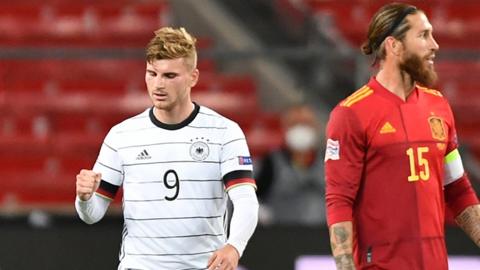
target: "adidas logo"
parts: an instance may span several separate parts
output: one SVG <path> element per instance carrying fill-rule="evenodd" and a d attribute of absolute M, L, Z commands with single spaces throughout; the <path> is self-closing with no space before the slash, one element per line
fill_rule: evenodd
<path fill-rule="evenodd" d="M 387 121 L 382 127 L 380 130 L 380 134 L 392 133 L 396 132 L 396 129 Z"/>
<path fill-rule="evenodd" d="M 151 159 L 151 157 L 145 149 L 140 153 L 138 154 L 136 160 L 144 160 Z"/>

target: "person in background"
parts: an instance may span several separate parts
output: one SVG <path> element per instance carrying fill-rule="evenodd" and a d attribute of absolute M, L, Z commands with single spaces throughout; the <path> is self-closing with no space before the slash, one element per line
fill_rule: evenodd
<path fill-rule="evenodd" d="M 285 131 L 285 142 L 282 148 L 269 153 L 263 158 L 256 176 L 260 205 L 259 222 L 264 224 L 301 225 L 315 226 L 325 224 L 325 220 L 323 168 L 323 150 L 320 146 L 322 127 L 313 109 L 305 104 L 293 106 L 286 111 L 283 117 L 283 127 Z"/>

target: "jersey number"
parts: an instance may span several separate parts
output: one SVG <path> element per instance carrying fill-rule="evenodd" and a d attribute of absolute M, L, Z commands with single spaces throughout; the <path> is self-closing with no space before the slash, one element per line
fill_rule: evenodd
<path fill-rule="evenodd" d="M 166 200 L 171 201 L 175 200 L 178 197 L 180 185 L 179 179 L 177 173 L 173 170 L 168 170 L 164 175 L 163 179 L 165 187 L 168 189 L 175 189 L 175 192 L 173 196 L 172 197 L 166 196 L 165 197 Z M 173 174 L 173 177 L 168 178 L 170 174 Z M 173 182 L 173 184 L 170 184 L 170 182 Z"/>
<path fill-rule="evenodd" d="M 429 149 L 428 147 L 418 147 L 415 154 L 414 148 L 410 148 L 405 152 L 409 158 L 410 170 L 410 174 L 408 177 L 408 181 L 411 182 L 417 181 L 420 179 L 425 181 L 429 179 L 430 175 L 428 160 L 423 156 L 424 153 L 428 153 Z M 419 171 L 416 170 L 418 166 Z"/>

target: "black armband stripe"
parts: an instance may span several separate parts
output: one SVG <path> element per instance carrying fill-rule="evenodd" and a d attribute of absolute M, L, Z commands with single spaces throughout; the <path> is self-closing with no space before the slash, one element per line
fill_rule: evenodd
<path fill-rule="evenodd" d="M 96 192 L 113 200 L 119 188 L 119 186 L 114 185 L 104 180 L 101 180 L 99 187 Z"/>
<path fill-rule="evenodd" d="M 248 170 L 236 170 L 238 171 L 233 171 L 226 174 L 223 178 L 223 182 L 226 184 L 231 181 L 234 180 L 244 178 L 253 178 L 253 174 L 252 171 Z"/>

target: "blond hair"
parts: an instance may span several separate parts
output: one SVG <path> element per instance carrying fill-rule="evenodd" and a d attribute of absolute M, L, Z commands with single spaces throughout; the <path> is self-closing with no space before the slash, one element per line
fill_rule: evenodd
<path fill-rule="evenodd" d="M 197 64 L 197 54 L 195 44 L 197 39 L 190 34 L 182 27 L 180 28 L 164 27 L 154 32 L 155 36 L 149 42 L 146 49 L 146 61 L 151 64 L 155 60 L 184 58 L 186 63 L 191 70 L 195 69 Z"/>

